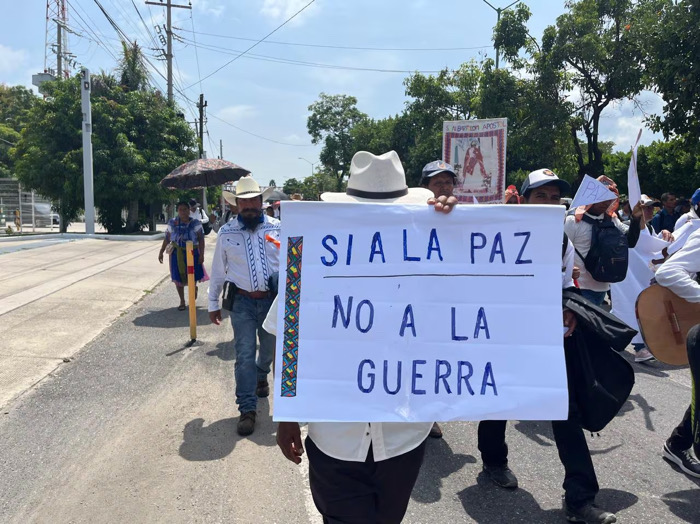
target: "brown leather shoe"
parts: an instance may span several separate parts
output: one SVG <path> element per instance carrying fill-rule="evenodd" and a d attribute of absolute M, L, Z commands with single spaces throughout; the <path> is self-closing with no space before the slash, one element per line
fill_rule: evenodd
<path fill-rule="evenodd" d="M 438 439 L 443 437 L 443 435 L 442 431 L 440 427 L 437 423 L 434 423 L 430 431 L 429 435 L 431 438 L 435 438 Z"/>
<path fill-rule="evenodd" d="M 241 414 L 239 421 L 237 425 L 237 431 L 239 435 L 243 436 L 247 436 L 253 433 L 255 428 L 256 415 L 256 411 L 250 411 Z"/>
<path fill-rule="evenodd" d="M 257 397 L 261 398 L 268 397 L 269 395 L 269 386 L 267 380 L 257 381 L 256 393 Z"/>

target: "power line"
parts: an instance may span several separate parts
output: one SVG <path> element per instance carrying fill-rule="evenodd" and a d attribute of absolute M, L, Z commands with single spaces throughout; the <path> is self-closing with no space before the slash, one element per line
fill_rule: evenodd
<path fill-rule="evenodd" d="M 398 51 L 417 52 L 424 51 L 428 52 L 439 51 L 459 51 L 483 49 L 493 47 L 490 45 L 466 47 L 430 48 L 395 48 L 373 47 L 341 46 L 335 45 L 313 44 L 266 40 L 262 43 L 269 44 L 317 48 L 352 50 L 375 51 Z M 195 32 L 201 36 L 210 36 L 245 41 L 256 41 L 256 39 L 226 35 L 202 32 Z M 172 27 L 175 29 L 191 33 L 196 31 L 178 27 Z"/>
<path fill-rule="evenodd" d="M 251 46 L 231 60 L 226 63 L 203 78 L 200 79 L 200 82 L 209 78 L 235 61 L 246 54 L 255 47 L 261 43 L 288 23 L 298 15 L 310 6 L 316 0 L 312 0 L 304 6 L 281 24 L 272 31 L 256 42 Z"/>
<path fill-rule="evenodd" d="M 159 49 L 158 43 L 155 37 L 152 33 L 141 14 L 139 9 L 135 2 L 135 0 L 131 0 L 132 4 L 136 11 L 147 34 L 151 41 L 154 46 L 154 50 Z"/>
<path fill-rule="evenodd" d="M 202 86 L 202 80 L 201 75 L 200 64 L 198 54 L 198 50 L 196 44 L 196 34 L 194 24 L 193 16 L 194 8 L 190 12 L 190 22 L 191 20 L 193 38 L 195 45 L 195 52 L 199 82 L 200 88 L 200 92 L 203 91 Z"/>
<path fill-rule="evenodd" d="M 211 113 L 210 117 L 220 121 L 225 124 L 235 129 L 244 133 L 266 141 L 282 145 L 296 147 L 311 147 L 311 144 L 294 144 L 280 141 L 273 139 L 268 138 L 246 130 L 235 125 Z"/>
<path fill-rule="evenodd" d="M 249 59 L 309 67 L 331 69 L 373 72 L 389 73 L 412 74 L 416 72 L 426 74 L 437 74 L 442 70 L 388 69 L 364 67 L 345 66 L 334 64 L 330 64 L 304 61 L 249 53 L 245 58 Z M 238 50 L 204 44 L 196 44 L 192 41 L 182 37 L 178 37 L 182 43 L 208 50 L 225 54 L 242 56 Z"/>
<path fill-rule="evenodd" d="M 83 12 L 91 23 L 86 22 L 76 7 L 79 6 L 81 11 L 83 10 L 79 4 L 73 5 L 72 0 L 67 0 L 68 3 L 77 16 L 83 23 L 75 22 L 80 26 L 82 30 L 89 34 L 91 31 L 95 38 L 95 42 L 99 45 L 116 61 L 118 60 L 112 49 L 102 40 L 94 28 L 96 25 L 87 12 L 83 11 Z"/>

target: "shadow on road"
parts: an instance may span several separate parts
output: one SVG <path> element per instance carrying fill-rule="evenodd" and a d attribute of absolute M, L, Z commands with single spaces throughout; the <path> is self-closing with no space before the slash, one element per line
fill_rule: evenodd
<path fill-rule="evenodd" d="M 656 408 L 648 404 L 645 398 L 640 394 L 633 394 L 628 397 L 627 401 L 623 406 L 615 417 L 622 417 L 625 413 L 635 409 L 634 404 L 636 404 L 642 410 L 645 421 L 646 429 L 652 432 L 656 432 L 651 417 L 651 413 L 656 411 Z"/>
<path fill-rule="evenodd" d="M 539 524 L 560 523 L 564 521 L 564 514 L 563 509 L 542 509 L 532 494 L 521 488 L 511 491 L 506 491 L 494 485 L 483 471 L 477 476 L 477 484 L 469 487 L 457 494 L 467 514 L 477 522 L 497 522 L 501 524 L 527 524 L 535 522 Z M 638 497 L 625 491 L 610 489 L 602 489 L 596 499 L 596 503 L 607 510 L 616 513 L 624 510 L 634 505 L 638 501 Z"/>
<path fill-rule="evenodd" d="M 671 512 L 679 518 L 686 522 L 698 522 L 698 517 L 700 509 L 700 489 L 687 490 L 669 493 L 661 497 L 662 501 L 666 504 Z"/>
<path fill-rule="evenodd" d="M 215 350 L 210 351 L 205 354 L 208 356 L 215 356 L 224 361 L 231 361 L 235 360 L 235 353 L 234 348 L 233 341 L 227 341 L 218 343 Z"/>
<path fill-rule="evenodd" d="M 182 458 L 189 461 L 205 461 L 218 460 L 227 456 L 233 451 L 237 442 L 243 439 L 247 439 L 261 446 L 276 446 L 276 439 L 274 433 L 275 427 L 270 415 L 269 403 L 267 399 L 259 399 L 255 432 L 247 437 L 241 437 L 237 432 L 236 427 L 240 417 L 232 417 L 213 422 L 205 427 L 203 418 L 196 418 L 187 423 L 183 430 L 183 441 L 180 446 L 179 453 Z"/>
<path fill-rule="evenodd" d="M 150 311 L 134 319 L 133 322 L 134 326 L 147 327 L 165 328 L 180 327 L 185 327 L 189 326 L 189 315 L 188 310 L 182 311 L 177 310 L 177 305 L 171 308 L 160 310 Z M 198 307 L 196 311 L 197 325 L 199 326 L 206 325 L 210 323 L 208 312 L 206 308 Z"/>
<path fill-rule="evenodd" d="M 445 439 L 428 439 L 424 460 L 421 470 L 412 494 L 412 499 L 420 503 L 432 503 L 441 500 L 441 489 L 443 485 L 443 479 L 460 470 L 466 464 L 472 464 L 476 462 L 476 458 L 472 455 L 458 454 L 454 453 Z"/>
<path fill-rule="evenodd" d="M 477 483 L 463 490 L 457 494 L 467 514 L 475 521 L 480 523 L 495 522 L 502 524 L 528 524 L 532 523 L 545 524 L 560 524 L 564 519 L 563 512 L 559 509 L 543 510 L 530 492 L 520 488 L 509 492 L 495 485 L 483 471 L 477 476 Z"/>
<path fill-rule="evenodd" d="M 514 426 L 515 429 L 540 446 L 554 446 L 554 439 L 551 424 L 551 422 L 543 421 L 519 421 Z"/>

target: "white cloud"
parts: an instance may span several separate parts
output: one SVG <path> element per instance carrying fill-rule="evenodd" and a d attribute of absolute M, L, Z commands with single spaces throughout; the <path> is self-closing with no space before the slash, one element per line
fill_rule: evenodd
<path fill-rule="evenodd" d="M 212 15 L 218 17 L 222 15 L 225 10 L 225 3 L 221 1 L 215 0 L 192 0 L 192 8 L 197 10 L 197 12 L 201 12 Z"/>
<path fill-rule="evenodd" d="M 243 120 L 257 116 L 258 112 L 254 106 L 242 104 L 243 105 L 236 105 L 225 107 L 217 113 L 217 116 L 234 124 Z"/>
<path fill-rule="evenodd" d="M 16 50 L 0 44 L 0 74 L 7 74 L 19 70 L 23 65 L 28 55 L 27 51 L 20 49 Z"/>
<path fill-rule="evenodd" d="M 289 18 L 309 3 L 309 0 L 264 0 L 260 13 L 274 20 L 283 21 Z M 303 13 L 296 17 L 291 23 L 295 24 L 299 24 L 303 17 L 313 10 L 317 6 L 314 4 L 305 9 Z"/>
<path fill-rule="evenodd" d="M 629 151 L 636 140 L 639 130 L 643 129 L 640 141 L 640 145 L 647 145 L 654 141 L 663 139 L 661 134 L 652 132 L 645 123 L 646 116 L 661 113 L 663 103 L 659 96 L 646 90 L 638 96 L 638 106 L 629 100 L 618 103 L 604 111 L 600 123 L 600 135 L 602 140 L 611 141 L 615 143 L 614 149 L 620 151 Z"/>

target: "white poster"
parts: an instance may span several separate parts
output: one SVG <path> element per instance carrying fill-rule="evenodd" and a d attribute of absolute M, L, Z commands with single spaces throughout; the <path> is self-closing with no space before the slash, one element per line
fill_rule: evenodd
<path fill-rule="evenodd" d="M 507 126 L 507 118 L 484 120 L 450 121 L 443 122 L 443 160 L 454 167 L 458 178 L 454 193 L 460 202 L 485 204 L 492 203 L 503 203 L 505 192 Z"/>
<path fill-rule="evenodd" d="M 564 212 L 560 206 L 459 206 L 446 216 L 425 205 L 413 205 L 283 202 L 282 246 L 275 381 L 274 419 L 280 421 L 348 421 L 381 422 L 473 420 L 551 420 L 567 418 L 568 398 L 562 334 L 561 275 L 561 246 Z"/>
<path fill-rule="evenodd" d="M 570 205 L 570 209 L 575 209 L 580 206 L 585 206 L 609 200 L 614 200 L 619 197 L 604 184 L 588 175 L 585 175 Z"/>

